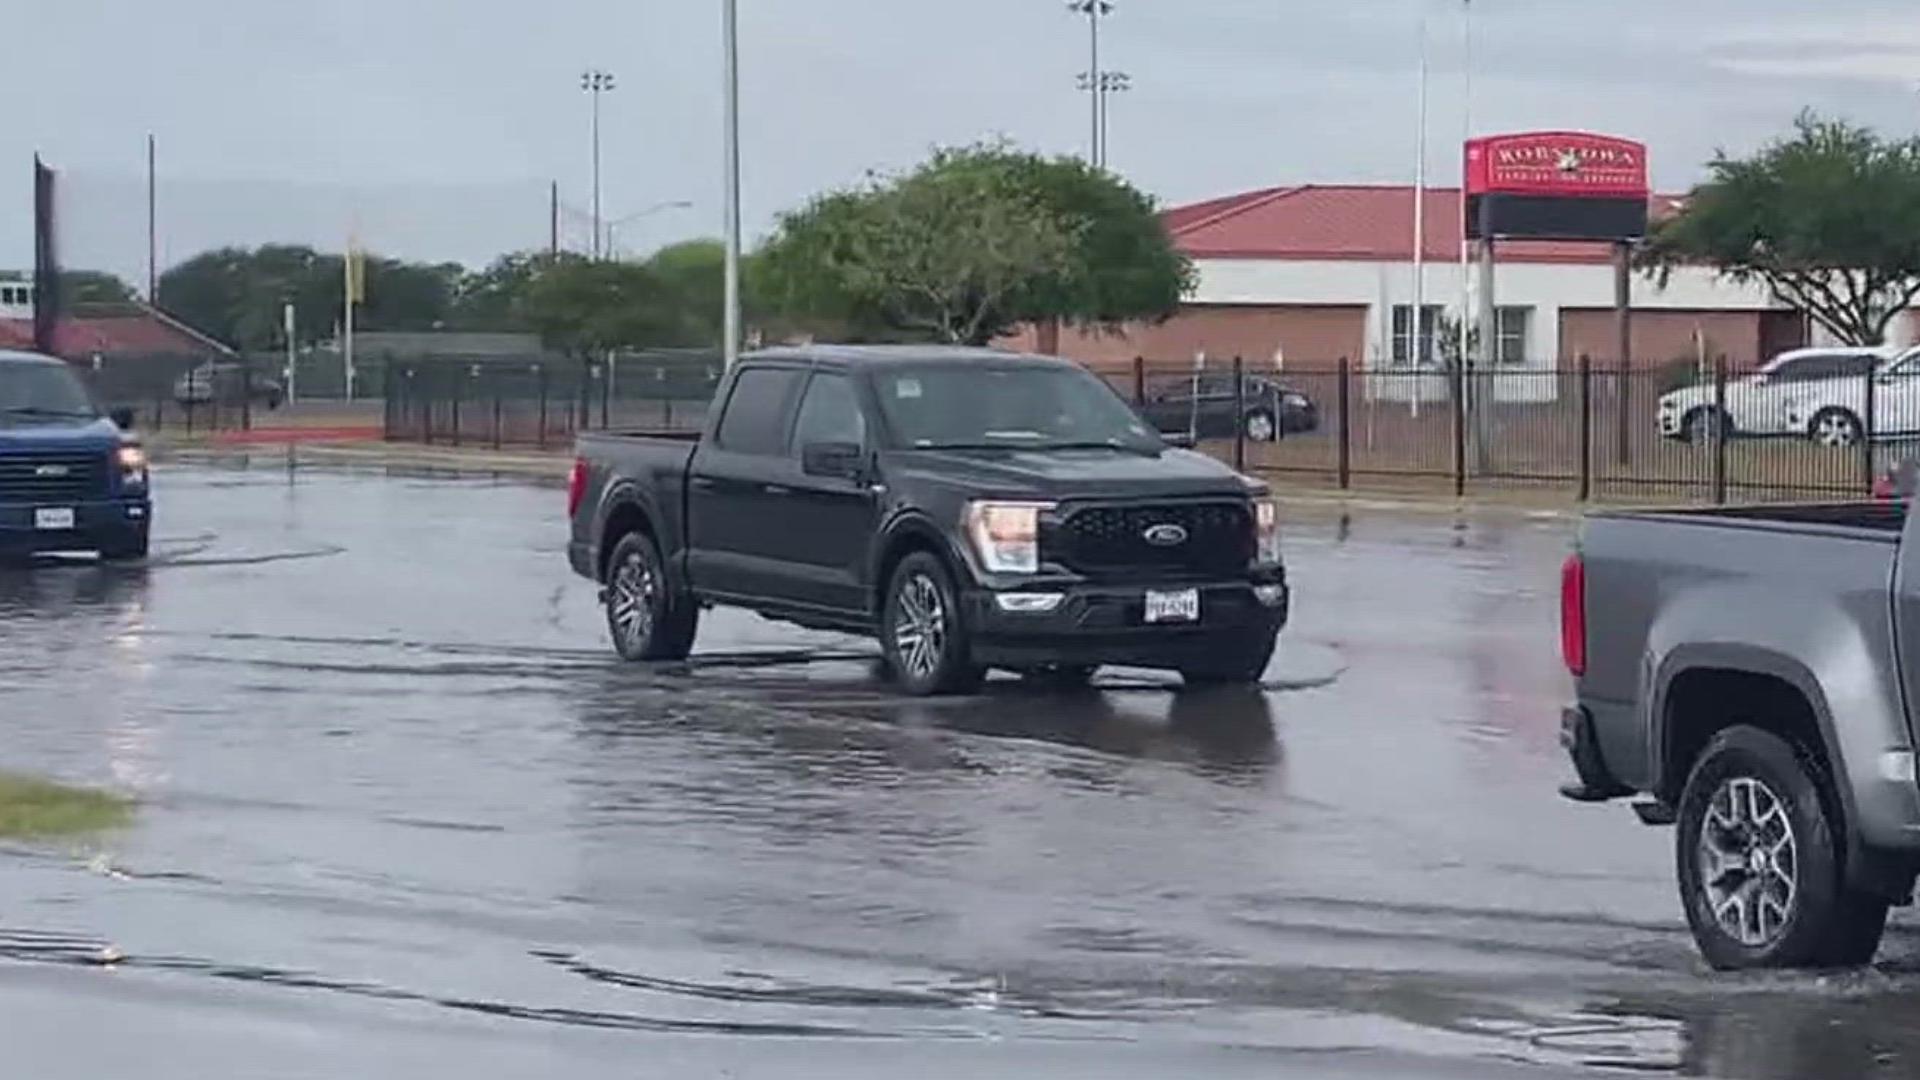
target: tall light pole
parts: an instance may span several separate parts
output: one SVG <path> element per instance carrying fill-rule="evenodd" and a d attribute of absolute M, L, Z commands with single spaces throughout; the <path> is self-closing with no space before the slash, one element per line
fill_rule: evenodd
<path fill-rule="evenodd" d="M 1472 244 L 1467 238 L 1466 218 L 1468 201 L 1465 162 L 1465 145 L 1473 136 L 1474 33 L 1472 0 L 1462 0 L 1463 24 L 1463 115 L 1462 166 L 1460 208 L 1462 233 L 1460 254 L 1461 304 L 1458 322 L 1458 352 L 1462 366 L 1469 362 L 1471 341 L 1470 328 L 1473 323 Z M 1491 345 L 1497 347 L 1497 342 L 1482 342 L 1483 347 Z"/>
<path fill-rule="evenodd" d="M 600 69 L 588 69 L 581 74 L 581 89 L 591 95 L 592 107 L 592 205 L 593 227 L 592 252 L 594 258 L 601 258 L 601 140 L 600 136 L 601 96 L 615 88 L 615 77 L 610 73 Z"/>
<path fill-rule="evenodd" d="M 1425 7 L 1426 0 L 1417 0 L 1422 5 L 1418 23 L 1419 45 L 1417 128 L 1414 198 L 1414 228 L 1412 305 L 1409 344 L 1411 362 L 1417 372 L 1425 360 L 1423 347 L 1426 343 L 1422 328 L 1425 300 L 1425 200 L 1427 180 L 1428 85 L 1429 77 L 1428 22 Z"/>
<path fill-rule="evenodd" d="M 723 356 L 726 367 L 730 370 L 738 360 L 742 338 L 740 284 L 741 225 L 738 28 L 736 0 L 723 0 L 725 171 L 725 298 Z"/>
<path fill-rule="evenodd" d="M 617 260 L 619 256 L 615 241 L 615 234 L 618 227 L 644 219 L 668 210 L 690 209 L 694 204 L 687 200 L 672 200 L 662 202 L 606 223 L 605 228 L 605 249 L 607 257 L 611 260 Z"/>
<path fill-rule="evenodd" d="M 1068 0 L 1068 9 L 1072 12 L 1085 15 L 1088 19 L 1090 40 L 1090 61 L 1084 86 L 1090 94 L 1091 106 L 1088 162 L 1096 167 L 1103 167 L 1105 154 L 1104 135 L 1106 90 L 1100 56 L 1100 26 L 1102 19 L 1115 10 L 1114 0 Z"/>
<path fill-rule="evenodd" d="M 1095 81 L 1088 73 L 1082 73 L 1078 78 L 1079 88 L 1083 91 L 1096 91 L 1103 98 L 1132 89 L 1131 76 L 1125 72 L 1108 70 L 1100 73 L 1096 89 Z M 1107 169 L 1110 158 L 1110 105 L 1103 104 L 1099 113 L 1099 126 L 1095 143 L 1094 165 L 1101 169 Z"/>

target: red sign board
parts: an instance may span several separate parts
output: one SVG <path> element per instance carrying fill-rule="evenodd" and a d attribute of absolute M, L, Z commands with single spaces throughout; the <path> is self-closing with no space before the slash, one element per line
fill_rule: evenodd
<path fill-rule="evenodd" d="M 1533 132 L 1476 138 L 1466 143 L 1466 171 L 1468 195 L 1508 194 L 1556 197 L 1644 198 L 1650 195 L 1647 150 L 1643 143 L 1579 132 Z"/>

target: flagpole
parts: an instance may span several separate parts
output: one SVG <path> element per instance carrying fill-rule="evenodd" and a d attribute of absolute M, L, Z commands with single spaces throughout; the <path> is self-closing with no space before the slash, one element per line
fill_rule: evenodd
<path fill-rule="evenodd" d="M 342 340 L 345 394 L 347 401 L 353 402 L 355 395 L 356 371 L 354 349 L 354 316 L 356 292 L 358 286 L 355 264 L 357 257 L 354 241 L 350 240 L 343 264 L 344 280 L 344 303 Z"/>
<path fill-rule="evenodd" d="M 1418 123 L 1414 193 L 1412 310 L 1410 314 L 1409 353 L 1415 372 L 1415 390 L 1414 407 L 1417 412 L 1424 386 L 1420 370 L 1424 365 L 1427 340 L 1423 333 L 1425 298 L 1425 261 L 1427 161 L 1428 96 L 1429 68 L 1426 0 L 1418 0 L 1421 6 L 1419 25 Z"/>

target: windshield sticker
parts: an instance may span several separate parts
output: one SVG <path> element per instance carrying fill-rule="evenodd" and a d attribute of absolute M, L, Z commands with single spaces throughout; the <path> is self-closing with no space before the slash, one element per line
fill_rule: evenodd
<path fill-rule="evenodd" d="M 917 378 L 902 378 L 895 381 L 895 397 L 902 400 L 911 400 L 920 399 L 923 395 L 923 387 Z"/>

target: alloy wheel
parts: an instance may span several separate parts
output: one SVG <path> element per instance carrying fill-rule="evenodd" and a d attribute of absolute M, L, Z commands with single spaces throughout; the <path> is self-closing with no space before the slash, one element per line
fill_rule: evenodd
<path fill-rule="evenodd" d="M 900 665 L 916 682 L 931 679 L 945 656 L 947 638 L 947 616 L 938 585 L 926 574 L 914 574 L 903 583 L 897 599 L 894 629 L 894 642 Z"/>
<path fill-rule="evenodd" d="M 1697 843 L 1696 856 L 1700 885 L 1713 918 L 1723 932 L 1747 948 L 1762 948 L 1778 940 L 1793 917 L 1797 898 L 1798 852 L 1790 819 L 1783 802 L 1763 781 L 1751 776 L 1735 776 L 1723 781 L 1710 801 Z"/>
<path fill-rule="evenodd" d="M 611 584 L 610 612 L 614 628 L 624 649 L 636 655 L 643 650 L 653 634 L 658 583 L 653 568 L 639 552 L 633 552 L 626 557 L 617 569 Z"/>

